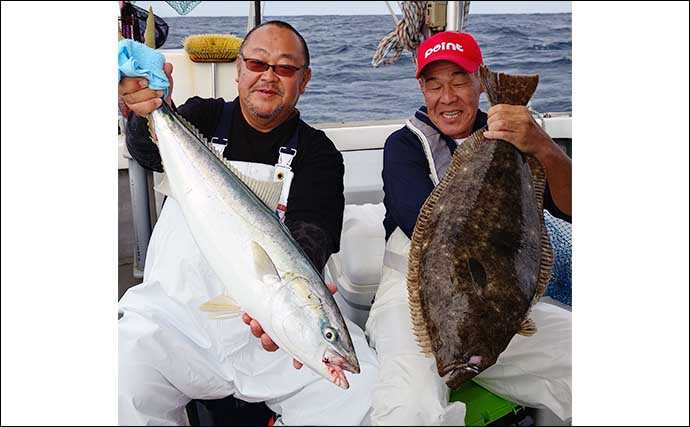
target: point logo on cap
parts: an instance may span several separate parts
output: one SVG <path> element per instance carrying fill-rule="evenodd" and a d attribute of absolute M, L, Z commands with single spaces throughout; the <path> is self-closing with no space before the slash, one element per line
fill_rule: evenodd
<path fill-rule="evenodd" d="M 444 42 L 440 42 L 442 43 L 437 44 L 431 48 L 427 49 L 425 52 L 424 59 L 426 59 L 433 53 L 443 50 L 453 50 L 461 52 L 464 52 L 462 45 L 458 43 Z"/>
<path fill-rule="evenodd" d="M 473 73 L 483 62 L 481 51 L 475 40 L 470 34 L 446 31 L 438 33 L 427 39 L 422 42 L 417 51 L 417 67 L 416 78 L 420 78 L 422 69 L 431 62 L 442 60 L 453 62 L 469 73 Z"/>

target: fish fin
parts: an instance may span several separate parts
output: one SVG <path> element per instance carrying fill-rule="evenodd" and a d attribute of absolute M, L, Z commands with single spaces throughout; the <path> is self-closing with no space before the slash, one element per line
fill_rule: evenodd
<path fill-rule="evenodd" d="M 432 355 L 431 337 L 427 328 L 427 324 L 421 302 L 421 292 L 418 277 L 419 261 L 415 260 L 416 262 L 408 264 L 407 289 L 408 287 L 408 301 L 413 330 L 418 345 L 423 354 L 428 356 Z M 412 261 L 412 252 L 410 258 Z"/>
<path fill-rule="evenodd" d="M 542 231 L 541 242 L 541 249 L 540 268 L 537 285 L 533 299 L 531 303 L 532 306 L 539 301 L 547 289 L 553 266 L 553 251 L 546 227 L 544 223 L 543 213 L 540 218 Z"/>
<path fill-rule="evenodd" d="M 253 178 L 242 173 L 228 161 L 224 159 L 224 164 L 260 199 L 272 212 L 278 204 L 282 190 L 283 182 L 279 181 L 264 181 Z"/>
<path fill-rule="evenodd" d="M 149 114 L 145 117 L 147 117 L 147 124 L 150 136 L 153 143 L 157 145 L 158 143 L 157 136 L 154 128 L 152 119 L 150 114 Z"/>
<path fill-rule="evenodd" d="M 280 278 L 278 271 L 270 257 L 263 248 L 263 247 L 254 241 L 250 242 L 254 260 L 254 268 L 258 278 L 262 283 L 266 275 Z"/>
<path fill-rule="evenodd" d="M 154 186 L 154 190 L 155 190 L 169 197 L 172 197 L 172 193 L 167 176 L 167 174 L 163 174 L 163 176 L 159 183 Z"/>
<path fill-rule="evenodd" d="M 180 114 L 173 111 L 170 111 L 180 123 L 189 131 L 206 145 L 207 147 L 212 148 L 212 145 L 198 129 L 197 127 Z"/>
<path fill-rule="evenodd" d="M 201 311 L 207 312 L 210 319 L 219 320 L 235 318 L 239 316 L 242 312 L 241 308 L 234 299 L 226 295 L 220 295 L 215 297 L 203 304 L 199 307 Z"/>
<path fill-rule="evenodd" d="M 242 312 L 239 312 L 235 313 L 229 313 L 225 314 L 221 313 L 209 313 L 208 315 L 208 319 L 211 320 L 227 320 L 236 318 L 240 316 Z"/>
<path fill-rule="evenodd" d="M 322 301 L 320 297 L 310 290 L 308 281 L 302 277 L 291 272 L 286 272 L 283 278 L 283 283 L 286 285 L 291 287 L 293 293 L 297 298 L 300 307 L 318 307 L 322 305 Z"/>
<path fill-rule="evenodd" d="M 543 212 L 540 216 L 541 240 L 541 247 L 540 268 L 535 293 L 530 305 L 533 305 L 541 298 L 546 290 L 550 279 L 553 266 L 553 252 L 550 240 L 545 226 Z M 536 158 L 532 156 L 527 156 L 527 160 L 532 176 L 532 186 L 538 209 L 543 210 L 543 202 L 546 185 L 546 176 L 544 168 Z"/>
<path fill-rule="evenodd" d="M 537 327 L 535 322 L 531 318 L 527 318 L 522 321 L 518 330 L 517 333 L 523 336 L 530 336 L 534 335 L 537 331 Z"/>

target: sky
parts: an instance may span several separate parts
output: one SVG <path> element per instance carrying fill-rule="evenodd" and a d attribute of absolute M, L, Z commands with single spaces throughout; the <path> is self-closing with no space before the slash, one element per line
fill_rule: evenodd
<path fill-rule="evenodd" d="M 367 15 L 388 14 L 389 12 L 384 1 L 318 1 L 267 1 L 265 5 L 265 16 L 312 15 Z M 470 13 L 480 14 L 497 13 L 571 13 L 571 1 L 517 1 L 513 2 L 505 1 L 471 1 L 470 6 Z M 221 2 L 203 1 L 186 16 L 246 16 L 249 8 L 249 1 L 233 1 Z M 136 1 L 137 6 L 147 9 L 152 4 L 155 14 L 163 17 L 180 16 L 173 8 L 163 1 Z M 397 13 L 401 12 L 396 1 L 389 1 L 389 3 Z"/>

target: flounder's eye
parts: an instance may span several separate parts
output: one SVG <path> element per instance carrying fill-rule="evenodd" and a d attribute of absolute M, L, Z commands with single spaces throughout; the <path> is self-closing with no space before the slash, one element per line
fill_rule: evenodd
<path fill-rule="evenodd" d="M 337 338 L 337 333 L 333 328 L 329 327 L 325 327 L 323 330 L 323 335 L 326 340 L 330 342 L 334 342 Z"/>

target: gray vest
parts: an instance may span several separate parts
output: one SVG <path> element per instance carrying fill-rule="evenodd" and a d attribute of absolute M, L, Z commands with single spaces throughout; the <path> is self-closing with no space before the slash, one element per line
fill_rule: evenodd
<path fill-rule="evenodd" d="M 438 130 L 420 120 L 415 115 L 406 121 L 406 126 L 418 137 L 420 141 L 430 167 L 430 177 L 435 187 L 445 173 L 452 159 L 452 155 L 447 144 L 442 135 Z M 417 112 L 423 114 L 422 112 Z"/>
<path fill-rule="evenodd" d="M 430 178 L 435 186 L 438 185 L 439 181 L 444 175 L 452 159 L 452 155 L 446 142 L 439 131 L 414 116 L 406 121 L 406 125 L 419 139 L 428 162 L 430 170 Z M 409 241 L 398 227 L 392 235 L 387 244 L 383 262 L 385 266 L 397 271 L 402 274 L 407 274 L 408 266 L 408 260 L 406 250 L 404 254 L 397 253 L 395 250 L 391 250 L 390 245 L 400 246 L 404 240 Z M 420 110 L 418 113 L 423 114 Z"/>

